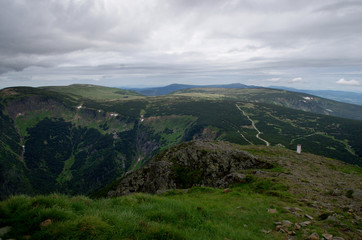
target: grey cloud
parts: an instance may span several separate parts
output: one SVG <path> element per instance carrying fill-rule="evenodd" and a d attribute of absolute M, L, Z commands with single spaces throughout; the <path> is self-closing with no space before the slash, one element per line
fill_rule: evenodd
<path fill-rule="evenodd" d="M 326 5 L 320 8 L 316 9 L 316 11 L 339 11 L 344 10 L 348 8 L 351 8 L 362 7 L 362 2 L 358 0 L 354 0 L 350 1 L 346 0 L 348 1 L 341 1 L 329 3 Z"/>
<path fill-rule="evenodd" d="M 19 70 L 18 78 L 23 74 L 30 74 L 34 77 L 47 74 L 67 77 L 79 75 L 86 78 L 87 74 L 97 75 L 98 81 L 126 77 L 157 79 L 175 78 L 234 79 L 245 79 L 242 74 L 263 79 L 281 78 L 279 75 L 266 74 L 264 70 L 284 71 L 289 73 L 297 69 L 305 73 L 302 78 L 318 69 L 322 72 L 336 67 L 357 68 L 362 65 L 362 5 L 360 1 L 326 0 L 291 1 L 287 0 L 231 0 L 227 1 L 211 0 L 175 0 L 133 1 L 121 0 L 67 1 L 51 0 L 1 0 L 0 5 L 0 75 Z M 297 77 L 291 74 L 290 79 Z M 38 67 L 36 71 L 31 67 Z"/>
<path fill-rule="evenodd" d="M 147 25 L 148 19 L 142 19 L 142 13 L 137 16 L 129 16 L 133 14 L 127 14 L 127 6 L 119 5 L 119 10 L 114 10 L 107 16 L 104 7 L 104 2 L 100 1 L 45 1 L 37 0 L 31 1 L 20 0 L 16 1 L 8 0 L 0 1 L 0 56 L 13 62 L 1 67 L 2 71 L 13 70 L 22 70 L 25 66 L 39 65 L 35 58 L 29 57 L 27 65 L 24 61 L 25 56 L 54 56 L 87 49 L 114 49 L 127 50 L 132 45 L 143 41 L 152 29 Z M 13 63 L 19 62 L 18 66 Z"/>

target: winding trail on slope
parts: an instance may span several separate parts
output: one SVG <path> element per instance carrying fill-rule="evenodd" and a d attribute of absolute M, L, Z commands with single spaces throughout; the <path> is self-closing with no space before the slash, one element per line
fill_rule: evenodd
<path fill-rule="evenodd" d="M 134 171 L 138 164 L 141 160 L 141 157 L 139 157 L 136 162 L 137 163 L 134 163 L 133 167 L 124 174 L 124 176 L 126 176 Z"/>
<path fill-rule="evenodd" d="M 300 139 L 305 138 L 319 134 L 322 134 L 319 132 L 315 133 L 314 133 L 307 135 L 292 139 L 290 142 L 290 144 L 293 144 L 294 141 Z"/>
<path fill-rule="evenodd" d="M 257 128 L 255 125 L 254 121 L 236 104 L 235 105 L 239 110 L 240 111 L 244 114 L 243 115 L 247 117 L 249 121 L 251 121 L 253 127 L 258 133 L 256 134 L 256 138 L 257 138 L 262 141 L 265 142 L 266 146 L 270 146 L 270 143 L 264 139 L 259 136 L 261 133 Z"/>
<path fill-rule="evenodd" d="M 252 145 L 255 145 L 247 139 L 238 129 L 237 131 L 242 137 L 245 141 Z"/>

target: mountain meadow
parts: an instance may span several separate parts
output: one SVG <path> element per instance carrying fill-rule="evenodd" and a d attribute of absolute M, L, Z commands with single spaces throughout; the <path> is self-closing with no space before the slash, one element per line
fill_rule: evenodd
<path fill-rule="evenodd" d="M 0 239 L 333 239 L 361 239 L 362 165 L 362 106 L 338 102 L 307 94 L 274 89 L 249 87 L 176 89 L 168 94 L 156 96 L 146 96 L 134 91 L 91 85 L 75 85 L 59 87 L 13 87 L 0 90 L 0 234 Z M 298 143 L 303 147 L 301 155 L 295 152 Z"/>

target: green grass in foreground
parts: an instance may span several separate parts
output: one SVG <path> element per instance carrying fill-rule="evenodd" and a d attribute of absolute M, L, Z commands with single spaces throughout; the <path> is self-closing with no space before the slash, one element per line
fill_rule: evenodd
<path fill-rule="evenodd" d="M 136 194 L 118 198 L 93 200 L 82 196 L 70 197 L 62 195 L 55 195 L 30 197 L 26 196 L 16 196 L 0 203 L 0 228 L 6 226 L 12 226 L 12 230 L 2 238 L 29 239 L 224 239 L 283 239 L 283 234 L 273 231 L 266 235 L 262 230 L 275 230 L 274 222 L 286 219 L 294 222 L 303 220 L 286 212 L 282 207 L 293 205 L 292 196 L 275 194 L 276 191 L 285 191 L 282 185 L 273 185 L 267 182 L 260 182 L 256 181 L 231 188 L 230 192 L 224 194 L 222 189 L 216 189 L 201 187 L 192 188 L 187 191 L 183 190 L 176 190 L 160 195 Z M 40 223 L 47 219 L 51 219 L 52 224 L 40 227 Z M 268 213 L 268 208 L 276 208 L 278 212 L 274 214 Z"/>

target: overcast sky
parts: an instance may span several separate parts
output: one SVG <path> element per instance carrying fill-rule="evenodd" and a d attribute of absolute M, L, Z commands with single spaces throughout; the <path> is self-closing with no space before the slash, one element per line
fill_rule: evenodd
<path fill-rule="evenodd" d="M 9 0 L 0 0 L 0 88 L 11 86 L 25 85 L 29 86 L 64 85 L 75 83 L 85 83 L 110 86 L 159 86 L 173 83 L 204 84 L 242 83 L 250 85 L 269 86 L 285 86 L 306 89 L 332 89 L 362 92 L 362 0 L 176 0 Z"/>

